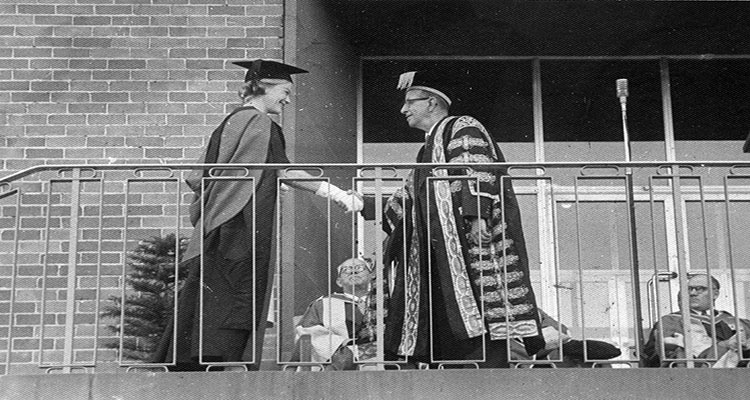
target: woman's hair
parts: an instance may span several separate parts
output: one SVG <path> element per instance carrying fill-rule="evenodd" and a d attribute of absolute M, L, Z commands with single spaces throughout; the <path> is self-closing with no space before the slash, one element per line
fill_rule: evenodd
<path fill-rule="evenodd" d="M 239 89 L 238 92 L 239 97 L 244 101 L 260 96 L 265 94 L 266 88 L 270 86 L 270 85 L 264 83 L 259 80 L 254 79 L 244 83 Z"/>
<path fill-rule="evenodd" d="M 252 79 L 243 84 L 238 91 L 239 97 L 245 102 L 253 98 L 261 96 L 265 94 L 267 89 L 277 85 L 290 82 L 288 80 L 282 79 L 276 79 L 266 78 L 264 79 Z"/>

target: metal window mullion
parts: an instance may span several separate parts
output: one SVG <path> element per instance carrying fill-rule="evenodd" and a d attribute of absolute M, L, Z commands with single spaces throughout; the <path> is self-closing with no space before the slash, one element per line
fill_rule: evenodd
<path fill-rule="evenodd" d="M 664 126 L 665 152 L 666 160 L 671 162 L 676 160 L 676 151 L 673 120 L 673 113 L 671 97 L 671 88 L 669 67 L 669 63 L 666 58 L 662 58 L 659 63 L 660 67 L 660 80 L 662 103 L 663 120 Z"/>
<path fill-rule="evenodd" d="M 557 307 L 551 305 L 560 303 L 554 286 L 557 282 L 554 225 L 554 219 L 552 215 L 555 205 L 551 191 L 551 183 L 545 179 L 536 181 L 537 191 L 537 212 L 540 260 L 541 266 L 542 309 L 551 310 L 554 318 L 559 318 Z M 537 162 L 545 162 L 543 118 L 543 96 L 540 59 L 536 58 L 532 60 L 532 87 L 535 158 Z M 545 170 L 539 167 L 536 171 L 537 176 L 545 176 Z"/>

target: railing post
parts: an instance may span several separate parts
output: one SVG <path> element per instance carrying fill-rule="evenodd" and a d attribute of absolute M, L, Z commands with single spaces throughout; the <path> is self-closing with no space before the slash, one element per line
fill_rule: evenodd
<path fill-rule="evenodd" d="M 690 316 L 689 295 L 687 287 L 688 283 L 687 273 L 689 272 L 689 255 L 686 248 L 687 240 L 687 233 L 683 228 L 683 218 L 686 212 L 683 200 L 681 186 L 681 179 L 679 175 L 679 167 L 674 167 L 672 173 L 674 174 L 671 178 L 672 184 L 672 193 L 675 211 L 675 236 L 677 237 L 678 251 L 678 277 L 680 289 L 678 299 L 679 306 L 681 310 L 689 310 L 686 312 L 682 312 L 682 325 L 685 333 L 684 338 L 685 357 L 687 360 L 687 367 L 690 368 L 694 367 L 692 350 L 692 336 L 689 332 L 690 322 Z M 680 244 L 680 237 L 684 238 L 681 246 Z"/>
<path fill-rule="evenodd" d="M 375 240 L 375 249 L 376 259 L 374 263 L 376 272 L 376 338 L 377 360 L 382 362 L 385 361 L 384 350 L 385 343 L 384 342 L 384 285 L 383 244 L 382 240 Z M 382 177 L 382 168 L 376 166 L 375 170 L 375 227 L 378 232 L 383 232 L 383 213 L 380 211 L 383 210 L 382 197 L 383 184 Z M 382 267 L 377 267 L 379 263 Z"/>
<path fill-rule="evenodd" d="M 641 297 L 640 282 L 640 270 L 638 256 L 637 229 L 636 224 L 635 203 L 633 189 L 633 179 L 632 168 L 627 168 L 625 177 L 626 179 L 626 186 L 630 235 L 631 256 L 632 260 L 631 267 L 632 277 L 631 277 L 633 292 L 635 344 L 639 360 L 639 366 L 643 367 L 643 360 L 641 356 L 643 351 L 643 323 Z"/>
<path fill-rule="evenodd" d="M 80 190 L 81 186 L 80 175 L 81 171 L 79 167 L 72 170 L 71 185 L 70 224 L 68 258 L 68 267 L 66 297 L 65 331 L 63 360 L 64 370 L 65 373 L 70 373 L 70 366 L 73 362 L 73 348 L 75 313 L 75 297 L 77 282 L 77 271 L 76 271 L 78 247 L 78 228 L 80 201 Z"/>
<path fill-rule="evenodd" d="M 4 192 L 0 192 L 0 199 L 13 195 L 16 195 L 13 235 L 13 248 L 12 263 L 10 287 L 8 313 L 8 321 L 6 341 L 7 345 L 5 365 L 5 369 L 1 375 L 10 375 L 11 364 L 13 353 L 13 336 L 15 312 L 14 307 L 16 300 L 17 280 L 19 259 L 18 261 L 20 226 L 21 200 L 21 193 L 18 189 L 14 189 Z M 0 184 L 1 188 L 5 184 Z"/>

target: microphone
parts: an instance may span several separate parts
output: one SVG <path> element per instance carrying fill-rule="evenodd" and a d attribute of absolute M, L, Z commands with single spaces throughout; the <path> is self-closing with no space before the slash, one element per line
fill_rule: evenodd
<path fill-rule="evenodd" d="M 616 85 L 617 95 L 620 99 L 620 102 L 624 104 L 626 101 L 627 96 L 628 98 L 628 80 L 626 79 L 617 79 L 616 81 Z"/>
<path fill-rule="evenodd" d="M 659 281 L 666 282 L 673 279 L 677 278 L 678 276 L 677 272 L 659 272 L 657 275 Z"/>
<path fill-rule="evenodd" d="M 620 100 L 622 118 L 623 130 L 623 135 L 625 147 L 625 151 L 626 161 L 631 161 L 630 146 L 630 140 L 627 128 L 627 106 L 626 106 L 628 94 L 628 79 L 616 79 L 616 87 L 617 95 Z"/>

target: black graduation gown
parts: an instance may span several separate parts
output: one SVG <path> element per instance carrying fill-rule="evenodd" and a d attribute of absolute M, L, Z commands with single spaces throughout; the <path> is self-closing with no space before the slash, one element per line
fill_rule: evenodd
<path fill-rule="evenodd" d="M 183 262 L 189 271 L 188 276 L 179 291 L 177 323 L 177 365 L 174 370 L 204 370 L 200 363 L 246 361 L 251 369 L 257 369 L 260 362 L 266 316 L 269 303 L 272 273 L 270 263 L 273 236 L 274 212 L 276 201 L 276 170 L 264 170 L 254 192 L 256 214 L 253 224 L 253 204 L 250 200 L 239 213 L 204 236 L 203 260 L 204 264 L 203 317 L 203 358 L 199 361 L 200 307 L 200 271 L 201 257 L 195 257 Z M 266 163 L 289 163 L 285 150 L 285 144 L 281 128 L 275 123 L 271 123 Z M 173 360 L 172 343 L 173 325 L 171 320 L 153 358 L 153 362 L 169 363 Z M 223 125 L 213 133 L 207 150 L 206 163 L 215 162 Z M 255 254 L 253 254 L 253 240 L 255 240 Z M 256 262 L 253 272 L 253 258 Z"/>

